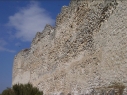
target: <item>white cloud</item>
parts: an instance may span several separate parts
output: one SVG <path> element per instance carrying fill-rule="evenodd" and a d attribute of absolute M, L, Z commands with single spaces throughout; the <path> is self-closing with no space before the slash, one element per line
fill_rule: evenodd
<path fill-rule="evenodd" d="M 49 16 L 47 11 L 45 9 L 41 8 L 37 2 L 32 2 L 26 7 L 22 8 L 16 13 L 12 16 L 9 17 L 9 20 L 8 25 L 16 30 L 15 36 L 18 38 L 19 38 L 23 41 L 31 41 L 34 37 L 36 33 L 36 32 L 40 31 L 41 32 L 44 28 L 46 24 L 52 24 L 50 25 L 54 24 L 54 20 Z"/>
<path fill-rule="evenodd" d="M 14 46 L 20 46 L 22 44 L 18 42 L 14 44 L 16 45 Z"/>
<path fill-rule="evenodd" d="M 8 49 L 4 47 L 1 47 L 0 45 L 0 53 L 2 51 L 11 52 L 12 53 L 16 51 Z"/>
<path fill-rule="evenodd" d="M 5 41 L 6 40 L 0 39 L 0 52 L 3 51 L 10 52 L 14 52 L 16 51 L 5 48 L 5 45 L 9 44 Z"/>

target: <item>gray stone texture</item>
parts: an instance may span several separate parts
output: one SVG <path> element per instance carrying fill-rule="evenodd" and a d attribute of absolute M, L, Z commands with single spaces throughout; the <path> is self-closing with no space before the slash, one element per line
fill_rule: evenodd
<path fill-rule="evenodd" d="M 26 49 L 21 51 L 15 56 L 13 68 L 13 77 L 12 84 L 21 83 L 25 83 L 29 82 L 40 89 L 40 90 L 44 91 L 44 95 L 127 95 L 127 0 L 72 0 L 69 6 L 62 6 L 61 12 L 58 16 L 56 20 L 56 26 L 54 27 L 47 25 L 43 31 L 37 33 L 31 44 L 30 49 Z"/>

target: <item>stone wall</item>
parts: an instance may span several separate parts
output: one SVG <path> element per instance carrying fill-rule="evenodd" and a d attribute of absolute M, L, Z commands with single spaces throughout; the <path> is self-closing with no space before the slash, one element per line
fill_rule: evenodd
<path fill-rule="evenodd" d="M 14 60 L 13 73 L 13 77 L 12 84 L 20 83 L 24 83 L 31 82 L 35 86 L 44 91 L 44 95 L 104 95 L 127 95 L 127 1 L 125 0 L 72 0 L 69 6 L 63 6 L 61 12 L 58 16 L 56 20 L 56 26 L 54 27 L 47 25 L 43 31 L 37 33 L 31 44 L 30 49 L 23 50 L 16 55 Z"/>

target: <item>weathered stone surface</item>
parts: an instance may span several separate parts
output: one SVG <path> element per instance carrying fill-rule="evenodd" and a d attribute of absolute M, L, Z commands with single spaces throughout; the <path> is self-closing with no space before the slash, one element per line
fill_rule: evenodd
<path fill-rule="evenodd" d="M 32 42 L 30 49 L 25 49 L 18 53 L 15 57 L 13 69 L 13 79 L 12 84 L 20 83 L 24 83 L 31 82 L 35 86 L 36 86 L 41 90 L 43 90 L 45 95 L 127 95 L 127 1 L 125 0 L 72 0 L 69 6 L 64 6 L 61 12 L 58 16 L 56 22 L 56 27 L 51 27 L 50 25 L 46 25 L 45 29 L 41 32 L 38 32 Z M 114 83 L 120 83 L 116 86 L 110 86 Z"/>

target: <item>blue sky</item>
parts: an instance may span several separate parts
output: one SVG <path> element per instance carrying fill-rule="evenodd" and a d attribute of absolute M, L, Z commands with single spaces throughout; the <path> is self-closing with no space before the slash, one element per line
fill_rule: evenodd
<path fill-rule="evenodd" d="M 56 16 L 60 13 L 61 7 L 64 5 L 68 5 L 70 1 L 71 0 L 43 0 L 35 1 L 29 0 L 31 1 L 21 0 L 13 0 L 11 1 L 7 0 L 5 0 L 0 1 L 0 93 L 5 89 L 8 87 L 11 87 L 12 77 L 12 69 L 14 56 L 21 50 L 27 48 L 29 48 L 32 40 L 37 32 L 41 32 L 47 23 L 53 26 L 55 25 Z"/>

